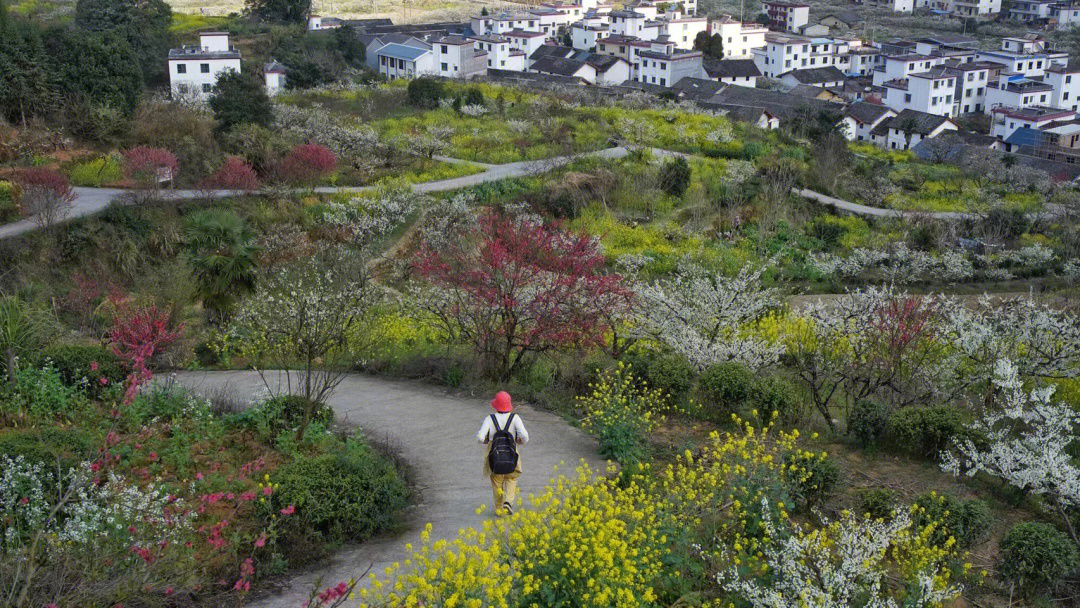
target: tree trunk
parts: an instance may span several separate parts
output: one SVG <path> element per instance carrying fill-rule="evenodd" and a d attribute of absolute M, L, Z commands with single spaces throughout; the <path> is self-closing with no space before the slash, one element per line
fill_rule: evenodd
<path fill-rule="evenodd" d="M 13 387 L 15 386 L 17 381 L 16 372 L 16 358 L 14 348 L 8 345 L 5 350 L 6 365 L 9 383 Z"/>

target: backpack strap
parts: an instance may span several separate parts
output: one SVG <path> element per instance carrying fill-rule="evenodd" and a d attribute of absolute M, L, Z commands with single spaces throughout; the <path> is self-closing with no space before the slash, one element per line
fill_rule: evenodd
<path fill-rule="evenodd" d="M 489 436 L 489 439 L 494 437 L 495 433 L 499 432 L 499 424 L 497 418 L 495 414 L 490 415 L 492 421 L 493 429 Z"/>
<path fill-rule="evenodd" d="M 507 419 L 506 425 L 505 426 L 504 431 L 509 433 L 510 431 L 513 420 L 515 414 L 514 413 L 510 413 Z M 497 424 L 496 427 L 497 429 Z"/>

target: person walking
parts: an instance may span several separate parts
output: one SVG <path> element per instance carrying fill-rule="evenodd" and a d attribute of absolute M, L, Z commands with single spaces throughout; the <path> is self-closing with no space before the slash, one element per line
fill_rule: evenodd
<path fill-rule="evenodd" d="M 477 443 L 489 445 L 484 463 L 485 473 L 489 476 L 492 487 L 494 506 L 497 514 L 501 513 L 512 514 L 514 501 L 517 493 L 517 481 L 522 472 L 517 446 L 528 442 L 529 436 L 521 418 L 514 413 L 510 395 L 504 391 L 499 391 L 490 404 L 496 412 L 485 418 L 477 435 Z"/>

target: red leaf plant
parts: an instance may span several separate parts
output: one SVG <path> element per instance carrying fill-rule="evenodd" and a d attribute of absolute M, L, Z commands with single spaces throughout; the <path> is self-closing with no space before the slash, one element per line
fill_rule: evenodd
<path fill-rule="evenodd" d="M 145 186 L 154 187 L 162 181 L 171 181 L 175 179 L 179 166 L 176 156 L 168 150 L 163 148 L 153 148 L 145 146 L 137 146 L 123 152 L 125 173 L 127 177 Z"/>
<path fill-rule="evenodd" d="M 244 191 L 258 190 L 260 183 L 255 171 L 252 166 L 239 157 L 229 155 L 215 173 L 202 180 L 200 187 L 206 189 L 220 189 Z"/>
<path fill-rule="evenodd" d="M 17 179 L 23 191 L 20 197 L 21 205 L 29 215 L 33 216 L 41 226 L 48 227 L 67 215 L 77 197 L 67 178 L 56 171 L 42 167 L 36 167 L 21 173 Z"/>
<path fill-rule="evenodd" d="M 597 240 L 585 232 L 567 233 L 555 226 L 529 221 L 520 221 L 490 212 L 480 218 L 479 225 L 465 227 L 440 248 L 423 241 L 414 257 L 416 271 L 435 287 L 424 300 L 424 305 L 450 331 L 471 343 L 486 373 L 504 380 L 541 353 L 572 347 L 582 348 L 602 344 L 615 318 L 633 303 L 633 295 L 619 275 L 603 273 L 605 261 Z"/>
<path fill-rule="evenodd" d="M 151 379 L 150 364 L 154 355 L 181 335 L 183 327 L 181 324 L 174 329 L 169 329 L 169 315 L 152 304 L 144 306 L 134 304 L 127 300 L 116 302 L 117 308 L 109 335 L 113 351 L 128 372 L 126 381 L 127 387 L 124 399 L 125 406 L 132 402 L 140 387 Z"/>
<path fill-rule="evenodd" d="M 334 171 L 337 165 L 337 157 L 328 149 L 320 145 L 308 143 L 297 145 L 279 165 L 278 172 L 283 179 L 290 183 L 300 185 L 311 185 Z"/>

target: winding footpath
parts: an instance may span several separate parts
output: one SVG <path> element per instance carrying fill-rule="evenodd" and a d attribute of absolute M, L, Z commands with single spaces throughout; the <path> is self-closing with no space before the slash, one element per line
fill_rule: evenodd
<path fill-rule="evenodd" d="M 579 158 L 590 157 L 616 159 L 631 154 L 627 148 L 619 146 L 598 151 L 539 160 L 513 162 L 499 165 L 493 165 L 439 156 L 436 160 L 455 163 L 466 163 L 485 168 L 482 172 L 449 179 L 412 184 L 414 191 L 423 193 L 449 191 L 500 180 L 537 174 L 558 169 Z M 794 188 L 793 193 L 844 212 L 866 216 L 887 217 L 919 216 L 945 220 L 972 219 L 978 214 L 959 212 L 909 212 L 868 206 L 847 201 L 806 189 Z M 74 187 L 77 196 L 72 209 L 64 221 L 95 214 L 103 210 L 115 200 L 119 199 L 128 191 L 123 189 Z M 35 230 L 40 227 L 31 217 L 19 221 L 0 226 L 0 240 Z M 204 196 L 203 192 L 192 190 L 165 190 L 159 195 L 167 202 L 193 200 Z M 319 187 L 313 190 L 317 193 L 343 193 L 371 191 L 375 186 L 355 187 Z M 652 153 L 658 156 L 676 156 L 688 157 L 692 155 L 653 148 Z M 216 199 L 247 193 L 230 190 L 220 190 L 211 193 Z"/>
<path fill-rule="evenodd" d="M 411 557 L 404 544 L 411 543 L 418 549 L 420 533 L 428 522 L 433 525 L 432 540 L 454 538 L 460 528 L 480 526 L 484 520 L 492 517 L 490 484 L 482 472 L 483 446 L 476 443 L 475 436 L 485 415 L 491 414 L 490 397 L 472 398 L 449 395 L 444 391 L 414 383 L 350 374 L 328 400 L 340 423 L 356 425 L 372 438 L 398 452 L 411 469 L 418 496 L 406 514 L 405 531 L 341 548 L 324 564 L 293 576 L 282 590 L 257 595 L 246 605 L 262 608 L 299 608 L 320 575 L 324 587 L 360 575 L 372 564 L 371 572 L 381 574 L 387 566 Z M 523 497 L 541 490 L 554 476 L 557 465 L 562 472 L 572 473 L 582 459 L 595 469 L 603 466 L 595 441 L 554 414 L 517 402 L 514 408 L 527 425 L 531 441 L 521 449 L 524 473 L 519 485 Z M 174 376 L 181 384 L 205 396 L 229 396 L 245 404 L 265 388 L 257 373 L 250 371 L 180 372 Z M 481 515 L 475 512 L 481 503 L 489 506 Z"/>

